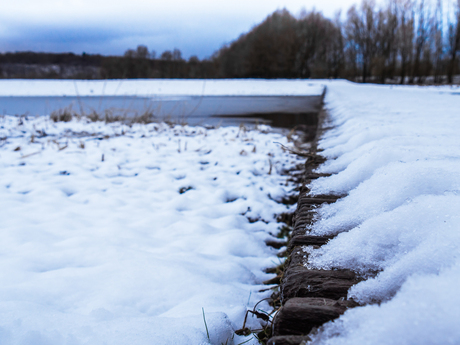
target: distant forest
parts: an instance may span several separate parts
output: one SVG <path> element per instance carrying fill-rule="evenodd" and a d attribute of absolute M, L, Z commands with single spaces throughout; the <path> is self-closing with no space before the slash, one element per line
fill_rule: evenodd
<path fill-rule="evenodd" d="M 317 11 L 303 12 L 297 17 L 285 10 L 276 11 L 247 33 L 215 52 L 211 58 L 201 60 L 194 56 L 185 61 L 179 49 L 163 52 L 160 56 L 143 45 L 127 50 L 123 56 L 82 55 L 21 52 L 0 54 L 0 78 L 70 78 L 93 79 L 136 78 L 343 78 L 360 82 L 399 83 L 453 83 L 455 75 L 460 73 L 460 0 L 388 0 L 385 5 L 379 6 L 372 0 L 363 0 L 360 5 L 351 7 L 343 17 L 339 12 L 334 19 L 327 18 Z"/>

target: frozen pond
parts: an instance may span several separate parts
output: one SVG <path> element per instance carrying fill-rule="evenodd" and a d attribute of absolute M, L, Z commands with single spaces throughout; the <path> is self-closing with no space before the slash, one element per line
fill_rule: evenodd
<path fill-rule="evenodd" d="M 309 96 L 158 96 L 152 97 L 132 96 L 0 96 L 0 110 L 2 114 L 19 115 L 48 115 L 54 111 L 71 107 L 75 112 L 89 114 L 95 112 L 102 114 L 107 111 L 128 117 L 150 112 L 160 120 L 169 119 L 182 122 L 186 122 L 191 125 L 238 125 L 242 123 L 267 123 L 279 127 L 291 127 L 297 124 L 309 124 L 316 113 L 320 110 L 322 97 L 318 95 Z"/>
<path fill-rule="evenodd" d="M 149 111 L 159 120 L 174 120 L 192 125 L 238 125 L 242 123 L 268 123 L 277 127 L 289 127 L 302 123 L 310 123 L 320 108 L 325 86 L 324 82 L 315 82 L 303 80 L 272 80 L 252 79 L 230 80 L 199 80 L 138 79 L 128 80 L 0 80 L 0 114 L 19 115 L 49 115 L 51 112 L 71 106 L 74 112 L 89 114 L 95 112 L 102 115 L 107 111 L 113 115 L 137 116 Z"/>

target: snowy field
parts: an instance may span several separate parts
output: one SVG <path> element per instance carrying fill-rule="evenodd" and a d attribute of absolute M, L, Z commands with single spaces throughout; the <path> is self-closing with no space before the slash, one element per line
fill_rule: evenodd
<path fill-rule="evenodd" d="M 234 330 L 241 328 L 246 310 L 270 294 L 262 282 L 274 276 L 263 273 L 263 269 L 278 264 L 277 251 L 266 246 L 264 242 L 278 232 L 275 214 L 288 211 L 287 207 L 277 202 L 293 188 L 280 173 L 302 162 L 283 150 L 279 143 L 289 146 L 286 137 L 272 132 L 265 125 L 249 132 L 237 127 L 213 129 L 156 124 L 128 126 L 80 121 L 54 123 L 47 117 L 23 119 L 4 115 L 0 122 L 0 344 L 98 344 L 238 344 L 252 337 L 234 337 Z M 250 318 L 250 327 L 260 327 L 256 319 Z M 203 308 L 209 333 L 208 337 L 203 317 Z M 270 310 L 265 301 L 260 307 Z M 254 338 L 245 344 L 258 343 Z"/>
<path fill-rule="evenodd" d="M 337 203 L 320 207 L 318 221 L 310 231 L 314 234 L 339 235 L 319 250 L 307 248 L 303 249 L 312 253 L 307 264 L 312 267 L 353 269 L 368 279 L 350 289 L 348 296 L 368 305 L 348 311 L 339 319 L 328 324 L 315 339 L 314 344 L 460 344 L 460 296 L 458 292 L 460 281 L 460 101 L 458 88 L 430 88 L 357 85 L 344 82 L 332 82 L 327 85 L 326 105 L 330 113 L 330 128 L 319 144 L 328 160 L 318 171 L 324 173 L 333 173 L 330 177 L 318 179 L 312 185 L 312 194 L 347 194 Z"/>
<path fill-rule="evenodd" d="M 205 80 L 195 79 L 191 80 L 165 79 L 144 79 L 124 80 L 98 80 L 94 81 L 80 80 L 0 80 L 0 96 L 111 96 L 131 96 L 160 98 L 169 97 L 178 98 L 192 96 L 308 96 L 322 95 L 324 86 L 318 83 L 310 83 L 303 80 L 267 80 L 257 79 L 227 80 L 223 79 L 217 80 Z"/>

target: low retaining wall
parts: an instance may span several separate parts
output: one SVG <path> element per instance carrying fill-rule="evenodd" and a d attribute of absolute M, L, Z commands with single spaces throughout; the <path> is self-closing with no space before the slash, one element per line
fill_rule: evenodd
<path fill-rule="evenodd" d="M 289 235 L 289 240 L 286 253 L 287 257 L 282 274 L 277 278 L 280 283 L 278 296 L 274 296 L 274 299 L 279 297 L 281 305 L 273 321 L 272 336 L 266 344 L 273 345 L 298 345 L 310 340 L 308 335 L 326 322 L 336 319 L 348 309 L 357 306 L 356 302 L 347 299 L 347 293 L 350 287 L 360 281 L 353 271 L 346 270 L 320 270 L 307 268 L 305 264 L 309 255 L 304 250 L 305 246 L 311 246 L 317 248 L 327 243 L 332 237 L 312 236 L 306 231 L 306 227 L 314 222 L 315 208 L 325 203 L 334 203 L 342 196 L 328 195 L 310 196 L 308 187 L 312 180 L 324 176 L 313 171 L 326 160 L 317 149 L 317 142 L 322 132 L 322 126 L 326 114 L 322 111 L 319 116 L 319 124 L 316 136 L 308 153 L 296 210 L 292 220 L 292 229 Z"/>

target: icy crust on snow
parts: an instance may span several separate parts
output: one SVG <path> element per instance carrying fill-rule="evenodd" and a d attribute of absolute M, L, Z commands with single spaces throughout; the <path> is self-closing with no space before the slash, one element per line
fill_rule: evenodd
<path fill-rule="evenodd" d="M 319 144 L 328 160 L 317 172 L 334 174 L 314 181 L 311 186 L 313 194 L 330 194 L 347 195 L 336 203 L 322 206 L 318 211 L 318 220 L 310 230 L 317 235 L 339 235 L 318 250 L 312 250 L 308 263 L 310 267 L 351 269 L 358 272 L 367 279 L 351 288 L 348 296 L 362 303 L 380 303 L 350 310 L 336 322 L 329 323 L 315 339 L 315 343 L 340 344 L 375 344 L 390 343 L 407 344 L 460 343 L 460 337 L 457 322 L 460 318 L 460 300 L 456 291 L 460 281 L 460 129 L 460 97 L 434 88 L 419 88 L 357 85 L 345 82 L 333 82 L 328 85 L 326 103 L 329 110 L 332 129 L 326 132 Z"/>
<path fill-rule="evenodd" d="M 196 79 L 192 80 L 169 79 L 103 80 L 90 81 L 86 80 L 0 80 L 0 96 L 124 96 L 151 97 L 164 97 L 168 96 L 176 98 L 183 96 L 310 96 L 320 96 L 323 92 L 324 86 L 319 83 L 310 83 L 303 80 L 289 80 L 233 79 L 207 80 Z"/>
<path fill-rule="evenodd" d="M 292 187 L 280 173 L 298 163 L 297 158 L 284 151 L 279 143 L 289 145 L 285 136 L 271 132 L 267 126 L 250 132 L 235 126 L 211 130 L 199 127 L 170 127 L 164 124 L 132 125 L 77 122 L 52 123 L 47 116 L 28 120 L 8 116 L 0 118 L 0 271 L 0 344 L 15 344 L 237 344 L 248 339 L 234 336 L 233 331 L 241 328 L 246 309 L 271 293 L 261 291 L 263 281 L 273 276 L 261 271 L 277 262 L 276 252 L 263 242 L 279 230 L 274 215 L 286 211 L 286 206 L 275 202 L 285 196 Z M 257 320 L 249 317 L 249 326 L 259 328 Z M 203 307 L 210 339 L 207 335 L 202 313 Z"/>

